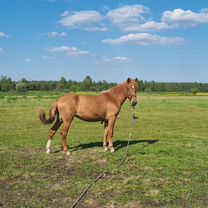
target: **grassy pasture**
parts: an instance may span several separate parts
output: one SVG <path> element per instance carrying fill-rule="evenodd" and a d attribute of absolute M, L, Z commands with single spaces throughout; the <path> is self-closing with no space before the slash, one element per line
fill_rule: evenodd
<path fill-rule="evenodd" d="M 136 122 L 126 161 L 121 167 L 96 183 L 89 191 L 78 207 L 84 208 L 113 207 L 131 208 L 148 207 L 208 207 L 208 95 L 193 96 L 189 95 L 167 94 L 150 95 L 146 94 L 140 94 L 137 109 L 139 118 Z M 103 152 L 102 144 L 103 136 L 103 126 L 99 123 L 88 123 L 75 119 L 69 132 L 68 143 L 73 155 L 68 157 L 63 156 L 60 131 L 56 135 L 53 144 L 53 154 L 45 155 L 45 147 L 48 136 L 49 126 L 42 125 L 37 117 L 38 111 L 41 107 L 48 112 L 51 102 L 61 95 L 57 93 L 31 93 L 22 95 L 13 95 L 1 94 L 0 99 L 0 207 L 70 207 L 86 186 L 99 174 L 105 169 L 115 166 L 123 156 L 131 124 L 131 114 L 128 101 L 125 103 L 116 124 L 114 138 L 117 149 L 116 153 Z"/>

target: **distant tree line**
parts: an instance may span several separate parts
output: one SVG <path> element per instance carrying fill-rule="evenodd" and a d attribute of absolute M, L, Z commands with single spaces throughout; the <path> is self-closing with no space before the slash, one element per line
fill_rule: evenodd
<path fill-rule="evenodd" d="M 31 81 L 27 80 L 24 78 L 19 81 L 14 81 L 13 82 L 11 78 L 5 76 L 1 76 L 0 83 L 0 91 L 8 92 L 9 91 L 25 92 L 30 91 L 71 91 L 75 92 L 80 91 L 90 91 L 99 92 L 113 87 L 117 84 L 116 83 L 108 82 L 104 80 L 105 81 L 103 81 L 94 82 L 90 76 L 86 76 L 84 80 L 80 82 L 71 80 L 67 80 L 63 77 L 58 81 Z"/>
<path fill-rule="evenodd" d="M 1 76 L 0 83 L 0 91 L 8 92 L 9 91 L 25 92 L 28 91 L 68 91 L 72 92 L 83 91 L 89 91 L 98 92 L 106 90 L 115 86 L 117 83 L 108 82 L 104 80 L 96 82 L 92 80 L 91 76 L 86 76 L 84 80 L 80 82 L 75 81 L 71 80 L 67 80 L 63 77 L 58 81 L 29 81 L 23 78 L 19 81 L 14 81 L 10 78 L 5 76 Z M 157 82 L 151 81 L 151 82 L 140 80 L 138 82 L 139 89 L 138 90 L 142 92 L 192 92 L 194 95 L 198 92 L 208 92 L 208 83 L 196 83 L 198 82 L 190 83 L 183 83 L 161 82 Z"/>
<path fill-rule="evenodd" d="M 148 92 L 190 92 L 194 94 L 195 94 L 198 92 L 208 92 L 208 83 L 201 83 L 193 82 L 188 83 L 170 82 L 157 82 L 151 81 L 151 82 L 139 80 L 138 83 L 139 87 L 139 91 Z"/>

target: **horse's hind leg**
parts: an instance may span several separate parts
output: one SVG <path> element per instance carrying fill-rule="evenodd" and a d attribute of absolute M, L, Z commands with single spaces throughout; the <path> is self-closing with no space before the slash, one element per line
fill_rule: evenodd
<path fill-rule="evenodd" d="M 64 125 L 62 131 L 62 138 L 64 153 L 67 155 L 71 154 L 70 153 L 68 150 L 67 141 L 66 139 L 69 128 L 74 117 L 75 116 L 70 116 L 66 119 L 64 119 L 64 123 L 63 121 Z"/>
<path fill-rule="evenodd" d="M 46 153 L 50 153 L 51 152 L 50 148 L 51 146 L 52 140 L 59 127 L 61 126 L 62 122 L 58 117 L 55 123 L 52 127 L 49 134 L 49 139 L 46 146 Z"/>
<path fill-rule="evenodd" d="M 104 124 L 104 139 L 103 143 L 104 151 L 107 151 L 108 149 L 107 144 L 108 146 L 108 121 L 105 121 Z"/>

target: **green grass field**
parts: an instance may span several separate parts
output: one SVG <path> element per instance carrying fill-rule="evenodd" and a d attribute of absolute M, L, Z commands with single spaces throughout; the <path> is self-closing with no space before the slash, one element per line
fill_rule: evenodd
<path fill-rule="evenodd" d="M 208 95 L 193 96 L 189 95 L 162 95 L 139 94 L 139 104 L 136 109 L 139 118 L 136 122 L 126 161 L 121 167 L 97 182 L 89 191 L 77 207 L 84 208 L 113 208 L 180 207 L 208 207 Z M 99 123 L 88 123 L 75 119 L 68 134 L 68 141 L 69 147 L 72 152 L 72 156 L 65 156 L 62 151 L 60 131 L 55 136 L 51 155 L 45 154 L 45 148 L 50 127 L 42 125 L 38 119 L 38 111 L 42 108 L 48 112 L 51 102 L 61 95 L 58 94 L 34 93 L 21 96 L 1 94 L 0 99 L 0 207 L 55 207 L 70 207 L 88 184 L 104 170 L 117 165 L 124 154 L 131 124 L 131 113 L 129 103 L 125 103 L 116 124 L 114 135 L 114 139 L 117 149 L 116 153 L 104 152 L 102 147 L 103 135 L 103 126 Z"/>

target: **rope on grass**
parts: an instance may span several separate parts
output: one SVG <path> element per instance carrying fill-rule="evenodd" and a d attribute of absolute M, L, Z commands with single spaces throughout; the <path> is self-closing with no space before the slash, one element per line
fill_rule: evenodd
<path fill-rule="evenodd" d="M 80 201 L 84 196 L 90 188 L 91 187 L 100 179 L 104 177 L 115 169 L 119 168 L 124 162 L 126 160 L 129 146 L 132 135 L 133 130 L 135 125 L 135 120 L 139 118 L 135 116 L 135 112 L 133 107 L 132 114 L 132 119 L 131 128 L 129 134 L 128 141 L 126 146 L 125 153 L 121 161 L 115 166 L 110 170 L 107 170 L 102 173 L 95 178 L 84 190 L 74 203 L 71 207 L 71 208 L 75 208 Z"/>

